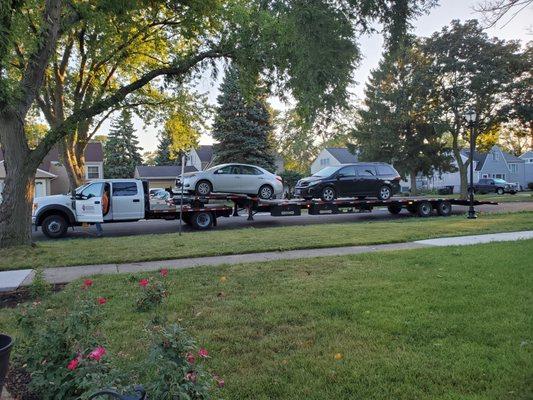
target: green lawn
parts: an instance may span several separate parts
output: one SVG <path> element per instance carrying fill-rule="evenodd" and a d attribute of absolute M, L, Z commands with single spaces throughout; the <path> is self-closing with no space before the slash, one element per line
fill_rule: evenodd
<path fill-rule="evenodd" d="M 475 221 L 467 220 L 464 216 L 438 217 L 425 219 L 411 218 L 379 222 L 363 222 L 283 227 L 259 229 L 249 228 L 234 230 L 186 233 L 181 237 L 175 234 L 144 235 L 127 237 L 94 239 L 94 238 L 41 242 L 34 248 L 23 247 L 12 249 L 0 250 L 0 270 L 27 268 L 131 262 L 204 256 L 210 256 L 269 251 L 356 245 L 361 245 L 402 242 L 445 236 L 453 236 L 482 233 L 527 230 L 533 228 L 533 212 L 502 214 L 483 214 Z"/>
<path fill-rule="evenodd" d="M 204 267 L 170 272 L 169 279 L 170 293 L 161 311 L 174 321 L 179 321 L 212 355 L 208 365 L 226 380 L 222 394 L 225 399 L 462 399 L 532 399 L 533 353 L 533 240 L 525 241 L 463 247 L 441 248 L 351 256 L 216 267 Z M 144 326 L 152 314 L 135 312 L 132 305 L 136 294 L 130 276 L 104 276 L 95 278 L 94 295 L 109 298 L 105 308 L 106 318 L 102 333 L 109 341 L 108 351 L 122 356 L 125 366 L 144 356 L 147 342 Z M 75 282 L 41 306 L 49 313 L 67 307 L 74 291 L 79 291 L 80 282 Z M 14 333 L 14 310 L 2 310 L 0 314 L 0 331 Z M 137 274 L 135 278 L 150 277 L 150 274 Z M 334 360 L 337 353 L 342 355 L 342 360 Z"/>

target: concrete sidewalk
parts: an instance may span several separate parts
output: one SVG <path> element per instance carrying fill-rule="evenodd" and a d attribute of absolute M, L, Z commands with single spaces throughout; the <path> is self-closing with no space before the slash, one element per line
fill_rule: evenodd
<path fill-rule="evenodd" d="M 44 269 L 44 278 L 51 283 L 67 283 L 86 276 L 105 274 L 133 273 L 151 271 L 156 271 L 162 268 L 175 269 L 181 269 L 202 266 L 214 266 L 228 264 L 263 262 L 275 260 L 285 260 L 320 257 L 349 255 L 375 252 L 427 248 L 438 246 L 467 245 L 486 243 L 496 241 L 512 241 L 526 239 L 533 239 L 533 231 L 523 231 L 481 235 L 476 235 L 433 239 L 411 242 L 375 245 L 293 250 L 289 251 L 254 253 L 234 255 L 190 258 L 133 263 L 92 265 L 52 268 Z M 0 271 L 0 292 L 12 291 L 19 287 L 31 284 L 34 274 L 33 270 Z"/>

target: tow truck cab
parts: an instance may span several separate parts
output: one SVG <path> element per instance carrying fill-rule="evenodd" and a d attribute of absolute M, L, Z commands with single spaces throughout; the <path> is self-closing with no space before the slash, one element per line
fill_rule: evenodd
<path fill-rule="evenodd" d="M 149 206 L 148 183 L 135 179 L 106 179 L 92 181 L 76 189 L 75 194 L 70 194 L 40 197 L 34 199 L 32 214 L 32 222 L 36 229 L 40 226 L 47 237 L 56 238 L 64 236 L 69 226 L 80 225 L 84 223 L 136 221 L 145 218 L 145 212 Z M 109 206 L 104 214 L 102 207 L 102 199 L 105 192 L 109 199 Z"/>

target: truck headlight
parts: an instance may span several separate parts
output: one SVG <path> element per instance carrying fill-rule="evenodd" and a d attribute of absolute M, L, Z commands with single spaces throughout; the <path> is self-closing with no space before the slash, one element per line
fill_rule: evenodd
<path fill-rule="evenodd" d="M 35 214 L 38 208 L 38 203 L 33 203 L 32 208 L 32 215 L 36 215 Z"/>

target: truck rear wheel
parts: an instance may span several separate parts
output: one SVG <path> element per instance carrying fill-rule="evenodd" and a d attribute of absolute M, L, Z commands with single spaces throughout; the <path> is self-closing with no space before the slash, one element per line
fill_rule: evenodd
<path fill-rule="evenodd" d="M 191 218 L 191 223 L 194 228 L 200 230 L 207 230 L 211 228 L 213 226 L 214 222 L 214 218 L 212 213 L 210 212 L 205 211 L 201 211 L 193 214 Z"/>
<path fill-rule="evenodd" d="M 64 237 L 67 231 L 68 227 L 67 223 L 64 217 L 58 214 L 50 215 L 45 217 L 41 224 L 43 233 L 49 238 L 54 239 Z"/>

